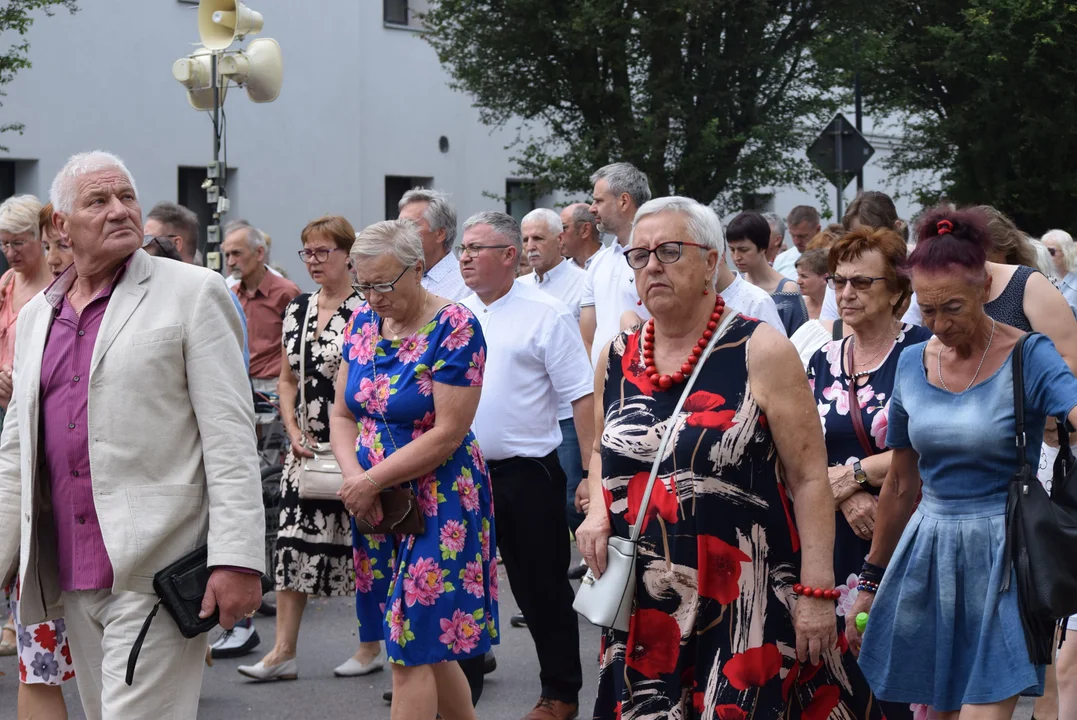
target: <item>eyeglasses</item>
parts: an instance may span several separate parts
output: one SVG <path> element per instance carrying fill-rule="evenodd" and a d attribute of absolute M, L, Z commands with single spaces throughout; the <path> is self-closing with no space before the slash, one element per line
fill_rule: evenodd
<path fill-rule="evenodd" d="M 657 245 L 654 249 L 641 248 L 632 248 L 624 253 L 624 257 L 630 268 L 637 270 L 645 268 L 649 264 L 650 254 L 654 254 L 661 264 L 671 264 L 677 262 L 682 256 L 684 246 L 689 246 L 709 249 L 708 247 L 697 243 L 682 241 L 671 241 Z"/>
<path fill-rule="evenodd" d="M 357 283 L 353 286 L 362 299 L 366 299 L 368 293 L 374 291 L 383 294 L 393 292 L 395 284 L 414 266 L 409 266 L 404 268 L 400 274 L 392 282 L 371 284 L 367 283 Z"/>
<path fill-rule="evenodd" d="M 304 263 L 308 263 L 313 260 L 319 263 L 323 263 L 327 261 L 332 253 L 343 250 L 340 248 L 318 248 L 316 249 L 305 249 L 298 251 L 298 255 Z"/>
<path fill-rule="evenodd" d="M 158 236 L 144 235 L 144 241 L 143 248 L 154 243 L 163 252 L 171 252 L 177 250 L 173 239 L 181 237 L 177 235 L 170 235 Z"/>
<path fill-rule="evenodd" d="M 889 280 L 885 277 L 853 276 L 848 278 L 838 275 L 827 275 L 827 284 L 833 289 L 837 291 L 843 290 L 850 283 L 855 290 L 864 291 L 869 290 L 875 282 L 880 281 Z"/>
<path fill-rule="evenodd" d="M 0 242 L 0 248 L 4 252 L 14 251 L 18 252 L 30 241 L 23 240 L 18 241 L 8 242 Z"/>
<path fill-rule="evenodd" d="M 1048 252 L 1052 257 L 1056 255 L 1056 248 L 1051 247 L 1047 247 Z"/>
<path fill-rule="evenodd" d="M 472 257 L 476 256 L 481 250 L 488 249 L 504 249 L 514 246 L 505 244 L 497 245 L 484 245 L 473 244 L 469 245 L 460 245 L 453 248 L 453 252 L 457 259 L 462 259 L 465 253 Z"/>

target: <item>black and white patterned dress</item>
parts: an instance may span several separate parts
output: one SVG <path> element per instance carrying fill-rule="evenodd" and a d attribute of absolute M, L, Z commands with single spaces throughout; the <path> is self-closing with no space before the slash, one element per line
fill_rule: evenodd
<path fill-rule="evenodd" d="M 281 481 L 280 519 L 275 570 L 275 588 L 322 596 L 354 596 L 355 586 L 350 519 L 341 501 L 300 500 L 296 472 L 299 466 L 296 457 L 288 452 Z M 300 407 L 298 389 L 295 402 L 298 412 L 306 412 L 309 433 L 321 443 L 329 442 L 329 418 L 335 395 L 335 381 L 340 364 L 344 330 L 352 314 L 363 303 L 354 292 L 339 307 L 322 332 L 317 336 L 317 312 L 313 312 L 306 326 L 306 407 Z M 319 292 L 297 296 L 284 310 L 283 345 L 287 362 L 296 378 L 300 378 L 300 329 L 306 319 L 308 302 L 317 305 Z"/>

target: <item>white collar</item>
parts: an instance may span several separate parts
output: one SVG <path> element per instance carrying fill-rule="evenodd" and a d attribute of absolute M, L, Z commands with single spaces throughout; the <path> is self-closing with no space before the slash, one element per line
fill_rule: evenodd
<path fill-rule="evenodd" d="M 548 284 L 565 272 L 565 267 L 569 262 L 563 258 L 560 262 L 548 271 L 540 278 L 536 270 L 535 274 L 535 283 L 540 286 Z"/>
<path fill-rule="evenodd" d="M 501 308 L 509 302 L 516 293 L 518 287 L 520 287 L 518 280 L 514 280 L 508 292 L 487 306 L 476 293 L 475 297 L 482 306 L 488 311 L 492 311 Z"/>

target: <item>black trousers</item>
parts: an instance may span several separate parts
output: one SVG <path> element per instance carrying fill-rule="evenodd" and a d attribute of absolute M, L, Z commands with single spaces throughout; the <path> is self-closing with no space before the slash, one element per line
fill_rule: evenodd
<path fill-rule="evenodd" d="M 578 617 L 572 607 L 574 593 L 566 575 L 570 562 L 570 538 L 565 509 L 566 477 L 554 452 L 542 458 L 516 458 L 489 462 L 494 502 L 496 540 L 513 594 L 524 616 L 536 647 L 540 668 L 541 696 L 576 705 L 582 685 Z M 502 638 L 509 629 L 507 622 L 502 622 Z"/>

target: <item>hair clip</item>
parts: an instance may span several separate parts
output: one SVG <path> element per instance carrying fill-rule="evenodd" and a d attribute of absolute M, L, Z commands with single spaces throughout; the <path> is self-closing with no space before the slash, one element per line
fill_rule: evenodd
<path fill-rule="evenodd" d="M 944 219 L 937 222 L 937 233 L 939 236 L 947 234 L 953 232 L 953 224 L 950 220 Z"/>

